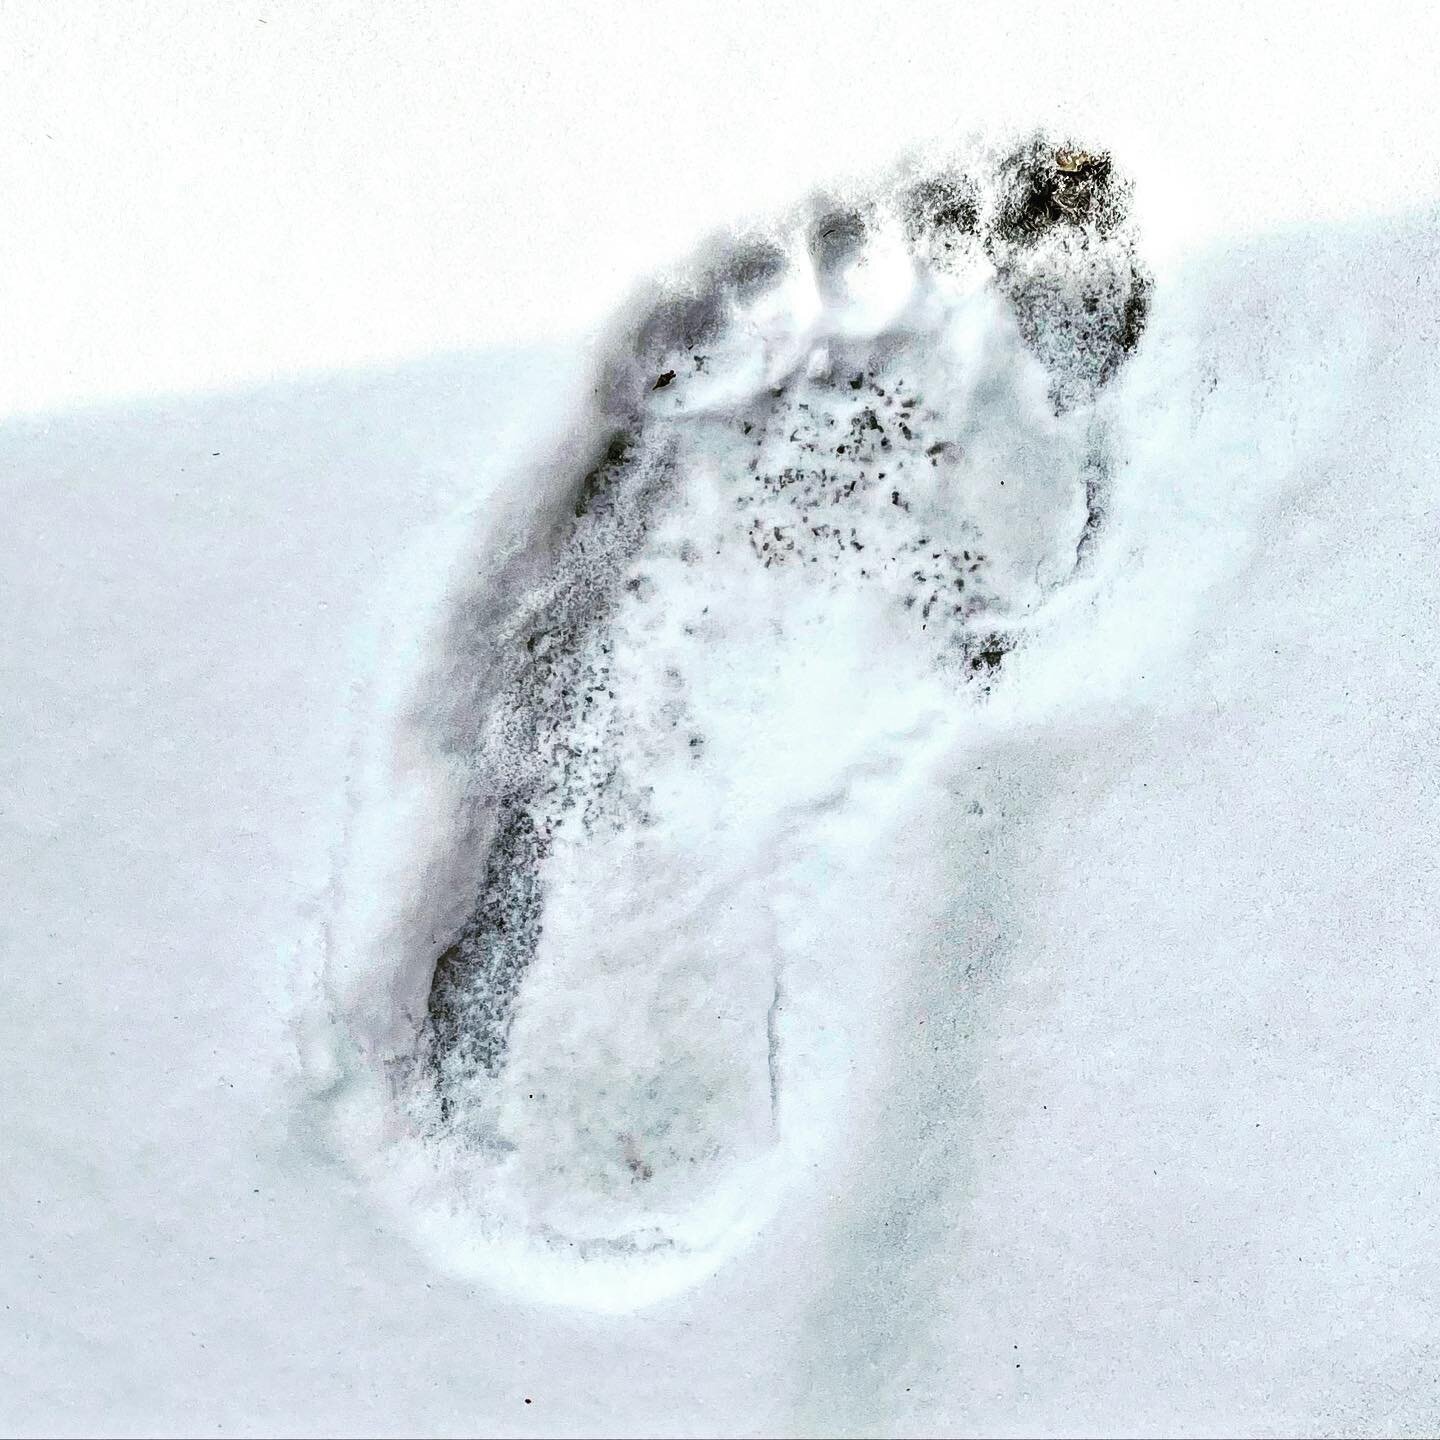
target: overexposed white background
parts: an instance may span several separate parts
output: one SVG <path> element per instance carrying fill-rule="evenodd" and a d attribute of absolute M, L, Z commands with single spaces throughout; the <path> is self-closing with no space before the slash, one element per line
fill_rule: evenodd
<path fill-rule="evenodd" d="M 80 400 L 198 389 L 571 331 L 603 314 L 638 272 L 681 254 L 704 228 L 788 201 L 815 179 L 890 159 L 902 144 L 995 124 L 1059 121 L 1116 150 L 1145 181 L 1142 197 L 1151 253 L 1200 237 L 1403 206 L 1436 191 L 1440 168 L 1431 117 L 1440 21 L 1426 3 L 976 4 L 947 0 L 892 3 L 675 0 L 671 3 L 233 0 L 3 0 L 0 24 L 0 414 Z"/>

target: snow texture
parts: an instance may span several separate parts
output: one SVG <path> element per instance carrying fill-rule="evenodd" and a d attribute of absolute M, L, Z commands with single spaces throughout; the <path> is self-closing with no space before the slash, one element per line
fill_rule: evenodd
<path fill-rule="evenodd" d="M 923 160 L 712 246 L 629 308 L 592 360 L 535 350 L 456 358 L 374 376 L 12 423 L 0 437 L 11 542 L 1 553 L 5 927 L 2 1426 L 8 1431 L 379 1433 L 1432 1433 L 1436 1425 L 1435 884 L 1440 393 L 1437 217 L 1298 229 L 1148 267 L 1118 162 L 1071 141 L 1023 140 Z"/>

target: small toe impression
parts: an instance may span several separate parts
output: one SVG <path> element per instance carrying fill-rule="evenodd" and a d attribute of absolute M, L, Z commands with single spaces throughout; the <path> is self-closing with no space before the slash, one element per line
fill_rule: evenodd
<path fill-rule="evenodd" d="M 916 277 L 912 258 L 901 228 L 887 204 L 843 205 L 825 199 L 815 205 L 804 233 L 817 293 L 824 309 L 820 323 L 830 334 L 874 336 L 892 325 L 913 298 Z"/>
<path fill-rule="evenodd" d="M 678 352 L 693 351 L 714 337 L 723 324 L 726 313 L 725 297 L 718 290 L 707 288 L 697 292 L 673 294 L 659 301 L 641 323 L 637 332 L 635 346 L 637 358 L 643 361 L 657 361 L 672 357 Z"/>
<path fill-rule="evenodd" d="M 942 265 L 951 258 L 972 253 L 978 245 L 981 200 L 978 187 L 971 177 L 959 171 L 949 171 L 916 182 L 901 192 L 898 203 L 907 239 L 921 261 Z"/>
<path fill-rule="evenodd" d="M 807 247 L 821 284 L 833 281 L 858 259 L 867 236 L 868 227 L 862 214 L 857 209 L 841 207 L 827 207 L 811 221 L 807 237 Z"/>
<path fill-rule="evenodd" d="M 717 279 L 721 286 L 732 291 L 740 304 L 744 305 L 778 284 L 788 267 L 788 257 L 779 246 L 762 238 L 738 241 L 732 252 L 722 257 L 716 264 Z"/>
<path fill-rule="evenodd" d="M 779 346 L 787 364 L 796 341 L 793 331 L 805 327 L 805 295 L 793 295 L 795 270 L 784 248 L 767 238 L 751 236 L 737 240 L 726 237 L 711 239 L 688 276 L 679 276 L 646 300 L 629 328 L 628 355 L 608 367 L 603 388 L 611 415 L 630 417 L 639 412 L 669 415 L 731 403 L 758 387 L 773 367 L 773 351 Z"/>

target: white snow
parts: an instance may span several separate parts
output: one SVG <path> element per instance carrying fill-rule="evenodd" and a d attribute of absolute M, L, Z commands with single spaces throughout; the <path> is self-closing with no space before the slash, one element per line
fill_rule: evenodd
<path fill-rule="evenodd" d="M 816 824 L 776 912 L 797 954 L 868 959 L 788 1024 L 810 1027 L 812 1146 L 765 1160 L 765 1033 L 735 1024 L 746 1081 L 718 1126 L 757 1135 L 723 1216 L 699 1211 L 700 1260 L 681 1275 L 556 1267 L 480 1234 L 448 1188 L 420 1218 L 371 1063 L 412 1028 L 429 977 L 382 960 L 406 952 L 437 803 L 424 756 L 390 746 L 432 656 L 456 577 L 547 504 L 588 373 L 581 344 L 500 347 L 370 373 L 36 414 L 0 429 L 6 543 L 0 547 L 0 1096 L 0 1428 L 9 1433 L 1434 1433 L 1437 1394 L 1437 889 L 1440 566 L 1440 215 L 1428 210 L 1159 247 L 1151 327 L 1112 395 L 1118 481 L 1096 563 L 1047 605 L 1038 638 L 1006 659 L 1005 681 L 958 723 L 934 689 L 907 689 L 903 654 L 884 655 L 888 687 L 867 711 L 843 646 L 824 651 L 773 704 L 845 713 L 864 742 L 834 763 L 851 785 Z M 738 772 L 811 793 L 831 761 L 761 748 L 719 678 L 702 698 Z M 583 982 L 670 996 L 634 949 L 653 916 L 611 916 L 614 965 Z M 521 1050 L 559 1084 L 597 1081 L 588 1044 Z M 26 405 L 126 388 L 98 361 L 90 382 L 18 385 Z M 879 326 L 896 302 L 882 265 L 853 316 Z M 577 868 L 569 895 L 575 932 L 600 898 Z M 576 992 L 558 944 L 552 1008 Z M 146 377 L 187 373 L 183 347 Z M 1176 184 L 1153 159 L 1139 189 Z M 763 807 L 734 796 L 741 833 Z M 676 816 L 696 809 L 677 771 Z"/>

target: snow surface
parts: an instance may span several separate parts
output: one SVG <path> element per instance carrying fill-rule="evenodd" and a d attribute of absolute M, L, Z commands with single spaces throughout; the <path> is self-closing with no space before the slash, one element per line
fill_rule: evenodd
<path fill-rule="evenodd" d="M 865 958 L 835 973 L 836 1052 L 809 1104 L 814 1143 L 739 1188 L 759 1209 L 714 1263 L 617 1305 L 496 1252 L 422 1217 L 381 1160 L 398 1137 L 363 1066 L 414 1019 L 415 976 L 379 968 L 406 868 L 433 838 L 434 792 L 391 786 L 376 761 L 442 638 L 443 607 L 472 545 L 545 508 L 543 459 L 563 445 L 588 380 L 578 349 L 465 355 L 380 374 L 12 422 L 0 438 L 10 543 L 0 552 L 4 832 L 4 1305 L 0 1421 L 8 1431 L 631 1433 L 1433 1431 L 1437 1422 L 1434 981 L 1437 681 L 1438 217 L 1293 229 L 1157 264 L 1149 331 L 1109 393 L 1115 486 L 1095 562 L 956 724 L 935 684 L 902 688 L 903 652 L 884 650 L 887 752 L 833 803 L 839 875 L 810 874 L 809 955 Z M 843 671 L 805 677 L 795 704 L 833 703 L 857 682 Z M 575 1059 L 593 1087 L 595 1050 L 561 1045 L 549 1064 Z"/>

